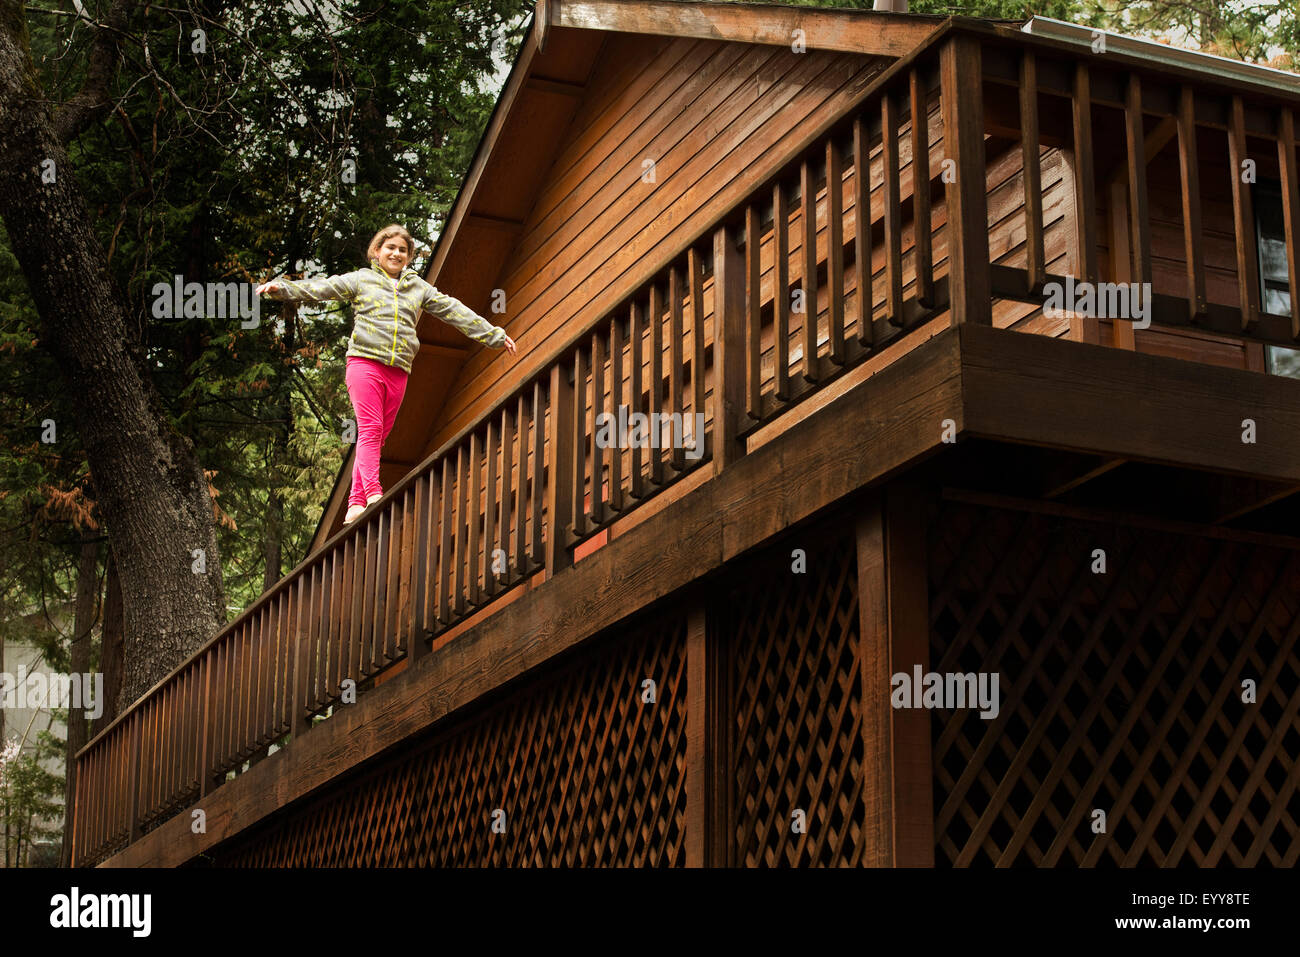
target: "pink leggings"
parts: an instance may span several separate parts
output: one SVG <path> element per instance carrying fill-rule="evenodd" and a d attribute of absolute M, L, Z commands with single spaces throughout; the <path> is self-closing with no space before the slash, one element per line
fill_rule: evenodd
<path fill-rule="evenodd" d="M 380 452 L 392 427 L 403 398 L 408 376 L 403 370 L 363 357 L 347 356 L 345 381 L 356 416 L 356 445 L 349 505 L 365 505 L 368 498 L 383 494 L 379 479 Z"/>

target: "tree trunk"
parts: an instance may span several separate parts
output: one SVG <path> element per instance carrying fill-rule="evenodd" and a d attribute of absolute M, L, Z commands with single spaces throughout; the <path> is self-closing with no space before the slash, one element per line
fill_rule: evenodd
<path fill-rule="evenodd" d="M 97 491 L 97 500 L 119 568 L 124 605 L 124 673 L 119 705 L 124 709 L 196 649 L 225 622 L 224 594 L 211 495 L 191 443 L 171 428 L 158 393 L 142 372 L 143 364 L 128 347 L 126 306 L 108 271 L 105 253 L 94 234 L 88 210 L 31 63 L 26 23 L 18 0 L 0 0 L 0 151 L 0 211 L 41 319 L 41 344 L 58 360 Z"/>
<path fill-rule="evenodd" d="M 73 676 L 89 674 L 91 659 L 91 634 L 96 621 L 96 600 L 98 596 L 98 540 L 87 538 L 82 544 L 76 591 L 73 638 L 71 643 L 70 672 Z M 65 818 L 61 857 L 61 867 L 71 867 L 72 827 L 76 789 L 76 754 L 88 741 L 88 722 L 82 709 L 69 707 L 67 720 L 65 788 Z M 89 702 L 81 701 L 83 707 Z"/>

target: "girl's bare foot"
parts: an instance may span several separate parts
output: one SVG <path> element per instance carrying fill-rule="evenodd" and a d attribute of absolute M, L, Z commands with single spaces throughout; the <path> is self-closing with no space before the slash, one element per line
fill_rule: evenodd
<path fill-rule="evenodd" d="M 349 507 L 346 513 L 343 525 L 349 524 L 353 521 L 364 511 L 366 506 L 353 504 Z"/>
<path fill-rule="evenodd" d="M 373 495 L 367 498 L 366 507 L 368 507 L 381 499 L 382 495 L 376 494 L 378 495 Z"/>

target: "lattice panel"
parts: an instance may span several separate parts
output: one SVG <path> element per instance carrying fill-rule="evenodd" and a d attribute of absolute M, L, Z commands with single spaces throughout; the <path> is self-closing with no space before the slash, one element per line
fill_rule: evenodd
<path fill-rule="evenodd" d="M 769 551 L 764 562 L 738 577 L 744 583 L 732 589 L 718 609 L 732 676 L 734 745 L 733 784 L 735 863 L 742 866 L 857 865 L 863 852 L 863 748 L 861 718 L 861 681 L 855 544 L 850 536 L 803 539 Z M 803 547 L 807 558 L 806 572 L 793 572 L 792 548 Z M 794 810 L 803 809 L 808 828 L 802 835 L 793 829 Z"/>
<path fill-rule="evenodd" d="M 685 625 L 682 617 L 659 617 L 626 634 L 579 653 L 573 661 L 538 678 L 449 731 L 438 734 L 375 769 L 338 783 L 323 797 L 215 851 L 218 866 L 683 866 L 685 829 Z M 657 682 L 657 703 L 642 703 L 642 682 L 649 677 Z M 492 832 L 493 811 L 505 810 L 505 833 Z"/>
<path fill-rule="evenodd" d="M 1300 653 L 1300 554 L 1284 547 L 948 504 L 931 533 L 931 671 L 1000 673 L 1001 706 L 997 719 L 985 720 L 974 709 L 932 712 L 937 865 L 1293 866 L 1300 855 L 1300 721 Z M 1242 703 L 1244 679 L 1257 683 L 1257 704 Z M 1105 811 L 1105 833 L 1093 833 L 1094 809 Z M 1094 572 L 1096 548 L 1105 551 L 1105 573 Z"/>

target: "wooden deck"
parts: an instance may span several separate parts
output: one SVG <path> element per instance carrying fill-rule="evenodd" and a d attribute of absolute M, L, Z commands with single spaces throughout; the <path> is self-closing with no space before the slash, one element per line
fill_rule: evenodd
<path fill-rule="evenodd" d="M 1267 141 L 1284 182 L 1293 303 L 1296 291 L 1293 103 L 1234 92 L 1230 84 L 984 25 L 953 20 L 874 78 L 836 114 L 792 137 L 755 189 L 675 247 L 643 261 L 612 307 L 569 327 L 552 353 L 397 484 L 365 519 L 338 533 L 81 751 L 74 844 L 77 863 L 180 865 L 479 702 L 603 632 L 691 593 L 777 539 L 908 474 L 918 483 L 1124 514 L 1160 510 L 1126 507 L 1121 476 L 1160 474 L 1178 490 L 1159 520 L 1225 528 L 1264 547 L 1284 547 L 1296 525 L 1251 529 L 1261 516 L 1294 520 L 1293 493 L 1300 488 L 1300 382 L 1257 373 L 1250 351 L 1300 340 L 1295 318 L 1261 313 L 1256 282 L 1236 283 L 1230 303 L 1205 283 L 1203 226 L 1193 214 L 1181 225 L 1189 258 L 1174 287 L 1158 285 L 1152 335 L 1079 317 L 1044 322 L 1044 284 L 1067 272 L 1080 278 L 1152 278 L 1152 221 L 1145 161 L 1125 164 L 1123 204 L 1108 247 L 1099 239 L 1093 146 L 1107 139 L 1106 111 L 1118 111 L 1129 155 L 1147 157 L 1146 136 L 1171 144 L 1164 118 L 1176 116 L 1176 151 L 1186 178 L 1184 209 L 1199 209 L 1196 171 L 1215 150 L 1204 130 L 1222 134 L 1225 171 L 1247 141 Z M 864 697 L 865 749 L 888 766 L 889 789 L 868 783 L 864 799 L 884 830 L 864 845 L 863 861 L 932 863 L 927 824 L 892 812 L 930 789 L 930 759 L 897 766 L 894 740 L 929 741 L 923 721 L 890 711 L 875 687 Z M 876 567 L 900 617 L 862 627 L 888 648 L 917 641 L 926 589 L 891 572 L 925 563 L 869 518 L 905 529 L 908 515 L 877 500 L 854 546 L 859 569 Z M 705 451 L 597 447 L 595 415 L 623 405 L 635 412 L 705 416 Z M 695 787 L 684 862 L 720 863 L 732 852 L 707 843 L 717 788 Z M 718 727 L 687 706 L 686 761 L 700 782 L 712 779 Z M 1231 176 L 1238 276 L 1252 277 L 1249 193 Z M 1238 368 L 1198 346 L 1159 356 L 1182 333 L 1238 351 Z M 684 666 L 709 686 L 698 614 Z M 207 833 L 191 833 L 189 809 L 205 810 Z M 1125 255 L 1115 254 L 1115 229 L 1127 223 Z M 929 175 L 915 176 L 916 156 L 928 156 Z"/>

